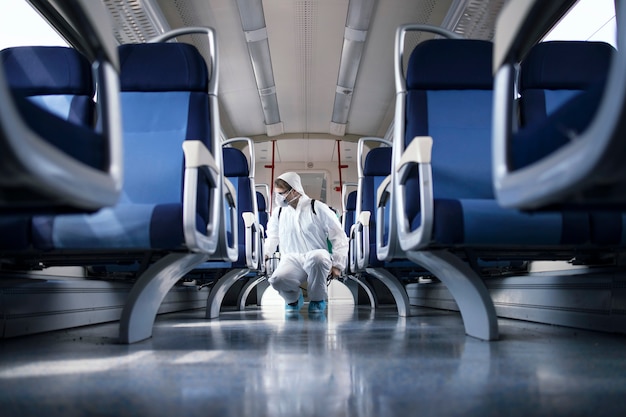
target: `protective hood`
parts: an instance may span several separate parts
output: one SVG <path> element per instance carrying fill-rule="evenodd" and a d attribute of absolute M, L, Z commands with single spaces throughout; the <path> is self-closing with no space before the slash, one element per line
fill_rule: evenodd
<path fill-rule="evenodd" d="M 302 195 L 306 195 L 303 189 L 300 176 L 294 172 L 287 172 L 282 174 L 277 178 L 281 179 L 287 183 L 297 192 Z"/>

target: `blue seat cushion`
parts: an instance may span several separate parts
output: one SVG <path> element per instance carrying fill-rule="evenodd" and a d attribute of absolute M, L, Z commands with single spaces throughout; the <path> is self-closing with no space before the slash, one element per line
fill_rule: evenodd
<path fill-rule="evenodd" d="M 517 247 L 522 247 L 526 245 L 541 246 L 573 245 L 587 242 L 589 234 L 589 224 L 587 214 L 582 212 L 570 212 L 566 213 L 554 212 L 529 213 L 501 208 L 495 200 L 465 199 L 458 200 L 450 199 L 435 199 L 434 204 L 434 225 L 433 238 L 436 243 L 448 245 L 453 244 L 479 246 L 489 246 L 494 248 Z M 416 228 L 421 224 L 419 213 L 411 219 L 412 229 Z"/>
<path fill-rule="evenodd" d="M 124 250 L 144 250 L 157 249 L 178 250 L 183 249 L 184 238 L 182 224 L 182 206 L 178 204 L 151 205 L 147 204 L 120 204 L 112 208 L 105 208 L 94 214 L 86 215 L 37 216 L 33 218 L 33 243 L 35 247 L 44 250 L 58 249 L 77 250 L 96 250 L 101 249 Z"/>

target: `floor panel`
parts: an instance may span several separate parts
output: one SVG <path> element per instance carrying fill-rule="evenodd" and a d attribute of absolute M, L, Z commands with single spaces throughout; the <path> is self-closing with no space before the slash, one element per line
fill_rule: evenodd
<path fill-rule="evenodd" d="M 113 323 L 0 341 L 0 416 L 137 416 L 380 416 L 436 415 L 441 416 L 529 416 L 623 415 L 626 410 L 626 337 L 510 320 L 499 320 L 501 341 L 484 342 L 465 336 L 459 313 L 417 308 L 412 317 L 398 318 L 394 306 L 373 312 L 368 309 L 332 304 L 326 315 L 309 316 L 304 308 L 302 314 L 288 316 L 278 307 L 223 312 L 219 320 L 204 320 L 204 310 L 158 316 L 152 339 L 129 346 L 117 343 L 117 323 Z"/>

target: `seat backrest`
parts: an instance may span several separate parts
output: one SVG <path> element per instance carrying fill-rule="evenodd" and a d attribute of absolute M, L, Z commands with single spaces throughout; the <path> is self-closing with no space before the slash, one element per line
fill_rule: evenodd
<path fill-rule="evenodd" d="M 519 120 L 520 130 L 513 136 L 509 158 L 511 166 L 520 169 L 537 161 L 569 143 L 572 132 L 584 131 L 593 118 L 599 102 L 614 50 L 611 45 L 601 42 L 569 41 L 553 41 L 536 44 L 521 63 L 519 87 Z"/>
<path fill-rule="evenodd" d="M 369 211 L 371 214 L 370 219 L 369 240 L 370 244 L 369 261 L 369 266 L 375 266 L 380 264 L 376 256 L 376 222 L 377 190 L 385 178 L 391 173 L 392 147 L 381 147 L 372 149 L 367 153 L 363 167 L 363 176 L 359 186 L 358 193 L 360 193 L 361 211 Z"/>
<path fill-rule="evenodd" d="M 350 236 L 350 229 L 355 222 L 357 197 L 358 191 L 356 190 L 349 193 L 346 199 L 345 206 L 344 216 L 342 220 L 345 232 L 347 236 Z"/>
<path fill-rule="evenodd" d="M 438 39 L 421 42 L 414 50 L 409 60 L 406 81 L 407 86 L 404 147 L 408 146 L 415 136 L 429 136 L 433 137 L 432 158 L 433 193 L 435 198 L 452 199 L 464 198 L 477 199 L 493 199 L 491 159 L 491 126 L 493 77 L 491 69 L 492 55 L 492 42 L 479 40 Z M 419 211 L 419 198 L 417 172 L 415 168 L 406 184 L 406 216 L 412 220 Z"/>
<path fill-rule="evenodd" d="M 237 201 L 238 242 L 238 260 L 233 266 L 245 266 L 246 262 L 246 254 L 245 247 L 246 243 L 245 236 L 245 226 L 242 214 L 246 212 L 255 213 L 254 200 L 257 196 L 249 177 L 249 171 L 248 162 L 243 152 L 236 148 L 230 147 L 224 147 L 223 150 L 224 175 L 232 184 L 236 191 Z"/>
<path fill-rule="evenodd" d="M 610 44 L 602 42 L 574 41 L 552 41 L 540 43 L 534 46 L 521 63 L 519 88 L 520 92 L 519 106 L 520 126 L 529 129 L 514 137 L 511 160 L 514 166 L 522 167 L 543 157 L 570 142 L 567 130 L 583 131 L 595 113 L 615 50 Z M 626 223 L 622 220 L 622 214 L 617 211 L 609 211 L 589 210 L 591 242 L 601 244 L 617 244 L 624 241 L 621 231 Z M 554 125 L 553 129 L 542 130 L 540 134 L 533 129 L 541 124 Z M 561 129 L 562 134 L 553 134 Z M 528 139 L 532 134 L 532 142 Z M 551 115 L 555 120 L 548 119 Z"/>
<path fill-rule="evenodd" d="M 612 55 L 616 50 L 610 45 L 603 42 L 571 41 L 549 41 L 535 45 L 521 63 L 519 86 L 520 98 L 519 102 L 520 116 L 520 126 L 526 126 L 540 122 L 571 98 L 595 85 L 604 81 L 607 76 Z"/>
<path fill-rule="evenodd" d="M 258 214 L 259 223 L 263 226 L 264 230 L 266 229 L 268 220 L 269 219 L 269 215 L 267 211 L 267 205 L 264 194 L 256 190 Z"/>
<path fill-rule="evenodd" d="M 121 93 L 123 112 L 125 171 L 124 194 L 125 200 L 134 203 L 151 204 L 181 203 L 182 187 L 184 165 L 182 143 L 186 140 L 200 140 L 213 153 L 211 137 L 207 69 L 205 61 L 194 46 L 182 43 L 155 43 L 151 44 L 128 44 L 119 46 L 121 70 Z M 199 192 L 198 201 L 208 196 L 208 189 Z M 207 222 L 208 213 L 203 210 L 197 213 Z M 198 204 L 198 208 L 204 208 L 207 204 Z"/>
<path fill-rule="evenodd" d="M 61 118 L 82 125 L 91 126 L 95 123 L 94 84 L 92 76 L 91 64 L 81 53 L 72 48 L 56 46 L 24 46 L 8 48 L 0 51 L 0 56 L 8 83 L 14 94 L 24 97 Z"/>

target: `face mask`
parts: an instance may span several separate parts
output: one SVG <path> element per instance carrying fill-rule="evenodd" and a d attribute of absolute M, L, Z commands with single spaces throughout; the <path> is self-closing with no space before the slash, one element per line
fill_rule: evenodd
<path fill-rule="evenodd" d="M 277 193 L 275 201 L 281 207 L 286 207 L 298 197 L 296 196 L 290 200 L 286 200 L 288 199 L 284 197 Z M 286 196 L 290 194 L 291 190 L 284 195 Z"/>

